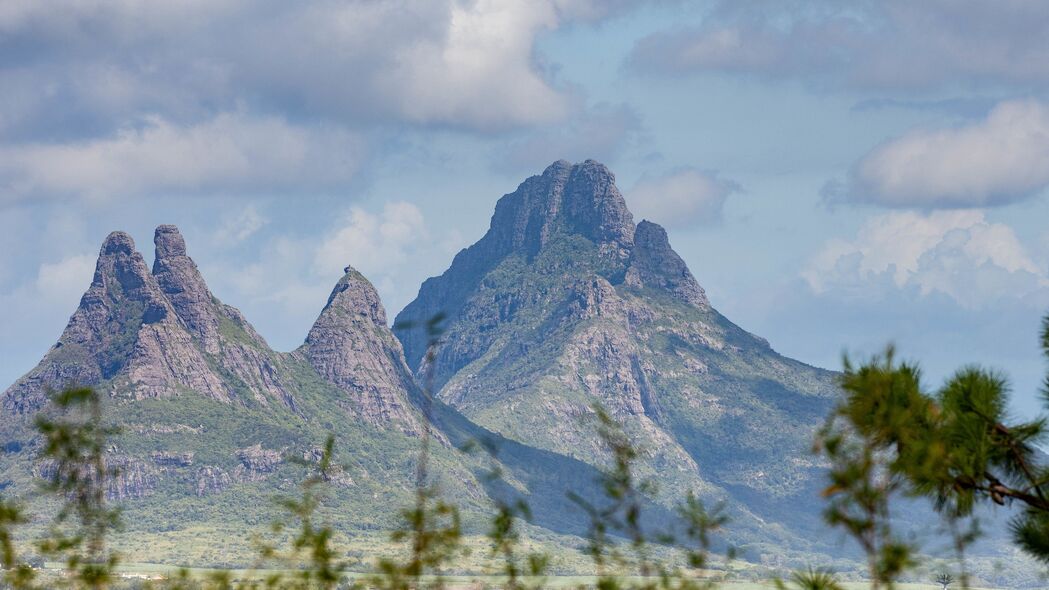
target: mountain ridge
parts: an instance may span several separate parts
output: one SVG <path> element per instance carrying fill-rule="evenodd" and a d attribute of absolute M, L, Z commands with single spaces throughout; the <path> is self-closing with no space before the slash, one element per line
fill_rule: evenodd
<path fill-rule="evenodd" d="M 733 501 L 737 525 L 758 527 L 763 520 L 782 519 L 760 499 L 769 495 L 794 501 L 800 507 L 793 520 L 811 532 L 820 526 L 815 491 L 820 470 L 808 454 L 814 429 L 830 409 L 836 390 L 833 373 L 780 356 L 762 339 L 732 324 L 711 306 L 702 287 L 670 245 L 665 229 L 647 220 L 636 225 L 609 169 L 590 160 L 574 165 L 559 160 L 498 201 L 489 229 L 479 241 L 458 254 L 444 274 L 425 281 L 417 298 L 398 315 L 395 325 L 415 325 L 434 309 L 448 312 L 447 329 L 430 367 L 422 367 L 417 329 L 395 329 L 415 370 L 433 370 L 438 397 L 481 425 L 510 439 L 597 465 L 605 458 L 582 422 L 597 402 L 624 424 L 646 452 L 640 474 L 658 479 L 671 497 L 695 489 L 714 499 Z"/>
<path fill-rule="evenodd" d="M 178 544 L 191 531 L 216 537 L 213 546 L 227 547 L 225 558 L 202 563 L 222 566 L 250 564 L 255 550 L 248 541 L 255 527 L 271 522 L 279 513 L 271 498 L 301 476 L 290 457 L 311 455 L 329 434 L 336 435 L 340 470 L 333 479 L 334 525 L 356 536 L 397 526 L 397 506 L 407 506 L 413 497 L 419 437 L 428 428 L 435 443 L 430 446 L 431 478 L 463 511 L 465 521 L 480 531 L 493 498 L 523 497 L 545 511 L 540 520 L 551 534 L 581 534 L 585 529 L 582 515 L 574 513 L 566 491 L 596 495 L 597 469 L 571 459 L 504 440 L 470 422 L 440 401 L 431 401 L 428 420 L 420 404 L 424 396 L 416 385 L 374 285 L 350 266 L 336 284 L 301 346 L 290 352 L 274 352 L 237 309 L 221 302 L 209 290 L 176 227 L 162 224 L 153 235 L 156 251 L 152 273 L 129 234 L 113 231 L 101 246 L 93 280 L 59 340 L 37 365 L 3 392 L 0 419 L 0 487 L 22 499 L 34 511 L 48 511 L 33 483 L 52 467 L 35 459 L 41 441 L 33 426 L 34 413 L 45 408 L 48 391 L 74 384 L 94 387 L 103 394 L 104 414 L 121 431 L 108 448 L 107 460 L 121 468 L 106 494 L 124 505 L 131 537 L 140 541 L 122 547 L 130 560 L 185 563 L 197 545 Z M 501 457 L 493 459 L 462 453 L 459 448 L 473 441 L 497 444 Z M 506 476 L 502 484 L 486 476 L 494 463 Z M 173 547 L 162 554 L 152 547 Z"/>
<path fill-rule="evenodd" d="M 45 390 L 75 382 L 100 388 L 125 432 L 113 449 L 128 473 L 114 497 L 125 499 L 143 527 L 200 525 L 220 530 L 260 519 L 262 498 L 296 476 L 286 454 L 308 453 L 331 431 L 343 442 L 346 468 L 335 493 L 347 530 L 389 529 L 395 516 L 387 507 L 410 497 L 415 447 L 424 428 L 434 433 L 434 475 L 476 523 L 495 497 L 519 496 L 548 511 L 538 521 L 553 534 L 581 534 L 586 526 L 564 494 L 568 490 L 597 492 L 593 481 L 606 456 L 592 430 L 593 404 L 601 404 L 622 422 L 644 451 L 639 476 L 660 479 L 662 492 L 655 509 L 669 515 L 672 500 L 694 490 L 712 502 L 728 502 L 734 523 L 731 541 L 757 556 L 774 545 L 798 554 L 835 552 L 834 548 L 808 534 L 821 526 L 813 499 L 790 514 L 782 509 L 811 490 L 817 470 L 800 445 L 827 408 L 832 374 L 777 355 L 766 343 L 720 316 L 659 225 L 634 219 L 606 166 L 590 159 L 577 165 L 559 160 L 498 201 L 487 233 L 475 244 L 461 251 L 444 274 L 423 283 L 419 298 L 399 313 L 393 331 L 377 291 L 363 275 L 347 266 L 301 345 L 290 352 L 274 351 L 236 308 L 222 303 L 207 286 L 176 226 L 162 225 L 154 232 L 155 258 L 151 271 L 127 234 L 113 232 L 102 245 L 94 279 L 58 342 L 38 365 L 3 393 L 0 436 L 19 451 L 0 455 L 14 489 L 23 489 L 40 470 L 32 465 L 33 437 L 27 419 L 45 403 Z M 456 448 L 475 439 L 500 441 L 507 486 L 485 480 L 485 460 L 461 454 Z M 431 368 L 422 366 L 430 336 L 418 328 L 440 311 L 449 317 Z M 420 377 L 432 368 L 437 391 L 429 422 L 421 407 Z"/>

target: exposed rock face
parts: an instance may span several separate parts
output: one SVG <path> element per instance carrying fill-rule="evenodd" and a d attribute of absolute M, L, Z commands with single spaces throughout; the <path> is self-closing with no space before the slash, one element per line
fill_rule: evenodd
<path fill-rule="evenodd" d="M 282 457 L 280 452 L 275 450 L 262 448 L 261 443 L 250 447 L 238 450 L 236 454 L 242 465 L 250 471 L 261 473 L 268 473 L 273 471 L 282 461 Z"/>
<path fill-rule="evenodd" d="M 751 504 L 752 498 L 794 498 L 814 482 L 815 468 L 789 460 L 807 454 L 814 425 L 828 408 L 835 391 L 833 375 L 777 355 L 762 339 L 750 335 L 717 313 L 660 226 L 643 220 L 636 227 L 610 172 L 602 165 L 589 161 L 576 165 L 556 161 L 541 175 L 527 180 L 497 203 L 490 229 L 478 243 L 459 253 L 446 273 L 425 282 L 417 298 L 398 316 L 396 323 L 420 323 L 441 310 L 450 317 L 432 366 L 440 397 L 483 426 L 525 444 L 599 463 L 603 454 L 586 419 L 596 401 L 622 421 L 647 453 L 641 471 L 659 475 L 661 487 L 674 494 L 693 488 L 722 499 L 734 498 L 741 520 L 756 524 L 768 515 L 770 502 Z M 420 330 L 398 329 L 411 367 L 420 369 L 424 338 Z M 813 508 L 798 518 L 815 527 L 820 518 Z"/>
<path fill-rule="evenodd" d="M 160 225 L 155 232 L 155 259 L 153 267 L 153 274 L 163 292 L 187 328 L 202 344 L 205 351 L 212 354 L 217 354 L 221 351 L 218 318 L 213 307 L 213 298 L 195 264 L 187 254 L 184 239 L 174 225 Z"/>
<path fill-rule="evenodd" d="M 157 486 L 159 479 L 159 472 L 154 466 L 133 457 L 121 456 L 111 456 L 106 459 L 107 468 L 115 469 L 115 476 L 108 481 L 106 488 L 106 498 L 115 501 L 145 497 L 153 493 Z M 35 464 L 33 472 L 36 477 L 45 480 L 52 480 L 57 472 L 57 464 L 52 460 L 48 459 Z M 94 479 L 94 474 L 90 471 L 85 472 L 81 471 L 79 476 Z"/>
<path fill-rule="evenodd" d="M 398 320 L 411 318 L 423 322 L 439 313 L 455 318 L 472 292 L 481 287 L 480 280 L 510 255 L 532 260 L 551 239 L 568 233 L 582 237 L 600 245 L 600 255 L 616 262 L 627 257 L 633 241 L 634 225 L 632 216 L 614 183 L 614 176 L 605 166 L 592 160 L 574 166 L 565 161 L 555 162 L 540 175 L 529 178 L 514 192 L 505 196 L 497 203 L 490 228 L 480 241 L 459 253 L 451 266 L 442 276 L 425 280 L 416 299 L 398 315 Z M 409 366 L 418 371 L 428 344 L 428 337 L 423 328 L 398 330 Z M 502 301 L 500 307 L 503 314 L 512 313 L 520 301 Z M 473 358 L 463 358 L 449 369 L 457 369 Z M 440 383 L 445 375 L 437 374 Z"/>
<path fill-rule="evenodd" d="M 660 226 L 646 220 L 639 223 L 634 236 L 635 241 L 626 277 L 626 284 L 642 287 L 647 287 L 676 294 L 683 300 L 698 307 L 709 307 L 709 302 L 703 289 L 694 278 L 684 262 L 670 246 L 666 231 Z"/>
<path fill-rule="evenodd" d="M 411 403 L 410 397 L 416 386 L 405 362 L 400 344 L 388 327 L 385 311 L 375 289 L 360 273 L 348 267 L 344 276 L 338 281 L 300 351 L 317 373 L 346 393 L 344 406 L 359 419 L 376 426 L 391 426 L 409 434 L 421 433 L 421 421 Z"/>
<path fill-rule="evenodd" d="M 6 411 L 20 413 L 32 412 L 43 405 L 48 388 L 59 389 L 70 384 L 104 386 L 123 380 L 129 382 L 122 390 L 137 398 L 171 396 L 185 387 L 222 400 L 229 400 L 229 390 L 208 364 L 177 316 L 127 234 L 115 231 L 107 237 L 101 249 L 92 283 L 59 340 L 38 366 L 4 393 L 3 406 Z"/>
<path fill-rule="evenodd" d="M 122 458 L 109 462 L 117 468 L 117 474 L 109 490 L 110 499 L 123 500 L 134 498 L 141 498 L 154 493 L 159 481 L 159 475 L 158 470 L 147 462 L 132 458 Z"/>
<path fill-rule="evenodd" d="M 193 464 L 194 453 L 190 452 L 186 453 L 176 453 L 165 451 L 155 451 L 150 454 L 151 458 L 156 465 L 163 467 L 186 467 Z"/>
<path fill-rule="evenodd" d="M 625 249 L 632 243 L 634 227 L 631 214 L 614 183 L 614 177 L 605 165 L 589 160 L 575 167 L 565 161 L 555 162 L 539 176 L 528 179 L 513 193 L 505 197 L 497 204 L 490 232 L 483 238 L 485 251 L 497 258 L 513 252 L 522 252 L 533 257 L 554 235 L 563 230 L 583 236 L 597 243 Z"/>
<path fill-rule="evenodd" d="M 264 404 L 273 399 L 294 407 L 294 400 L 281 375 L 281 363 L 277 356 L 237 309 L 222 303 L 211 293 L 193 260 L 188 256 L 184 239 L 174 225 L 161 225 L 156 230 L 154 239 L 156 251 L 153 273 L 160 287 L 175 311 L 204 352 L 213 357 L 242 388 L 251 392 L 257 401 Z"/>
<path fill-rule="evenodd" d="M 263 448 L 260 443 L 253 446 L 238 450 L 236 455 L 240 462 L 231 475 L 232 481 L 258 481 L 265 478 L 269 474 L 275 471 L 284 460 L 280 451 Z"/>
<path fill-rule="evenodd" d="M 196 479 L 195 494 L 200 497 L 220 492 L 233 483 L 229 474 L 218 467 L 210 466 L 204 466 L 198 470 Z"/>

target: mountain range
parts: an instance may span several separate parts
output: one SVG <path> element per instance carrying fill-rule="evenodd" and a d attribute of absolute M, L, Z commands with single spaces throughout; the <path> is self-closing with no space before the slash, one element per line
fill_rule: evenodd
<path fill-rule="evenodd" d="M 106 415 L 122 429 L 109 454 L 121 472 L 108 493 L 123 504 L 129 529 L 149 541 L 124 548 L 133 560 L 204 564 L 246 563 L 251 557 L 250 536 L 276 515 L 272 495 L 292 492 L 302 473 L 290 456 L 313 457 L 329 432 L 336 436 L 340 468 L 325 512 L 364 560 L 368 542 L 390 529 L 411 497 L 416 453 L 423 432 L 433 435 L 433 476 L 444 494 L 463 508 L 468 531 L 480 532 L 493 498 L 515 495 L 528 499 L 536 516 L 530 534 L 568 554 L 578 548 L 585 523 L 565 492 L 594 493 L 595 476 L 609 458 L 592 428 L 595 403 L 623 424 L 641 449 L 640 474 L 658 483 L 652 513 L 664 514 L 691 489 L 710 502 L 724 502 L 732 521 L 727 538 L 750 561 L 833 559 L 842 554 L 821 523 L 818 504 L 820 466 L 808 452 L 813 434 L 836 396 L 835 374 L 786 358 L 718 313 L 659 225 L 633 219 L 609 169 L 597 162 L 558 162 L 498 200 L 488 233 L 457 255 L 445 273 L 422 284 L 418 297 L 390 322 L 374 286 L 350 266 L 338 280 L 301 346 L 291 352 L 275 352 L 237 309 L 219 301 L 208 288 L 177 228 L 164 224 L 156 229 L 154 262 L 150 268 L 129 235 L 114 231 L 102 244 L 94 277 L 63 333 L 41 361 L 0 396 L 0 464 L 5 492 L 33 499 L 31 483 L 48 469 L 38 460 L 32 416 L 46 407 L 47 391 L 72 384 L 92 386 L 104 393 Z M 493 459 L 459 450 L 470 440 L 485 440 L 498 451 Z M 425 324 L 440 313 L 446 318 L 432 356 Z M 484 477 L 495 460 L 505 475 L 500 482 Z M 431 375 L 435 400 L 428 404 L 424 375 Z"/>

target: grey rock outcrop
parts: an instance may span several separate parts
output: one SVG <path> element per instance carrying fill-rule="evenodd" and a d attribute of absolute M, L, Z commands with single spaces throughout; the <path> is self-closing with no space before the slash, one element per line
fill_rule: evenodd
<path fill-rule="evenodd" d="M 193 260 L 188 256 L 185 242 L 178 229 L 172 225 L 161 225 L 156 230 L 154 240 L 156 252 L 153 275 L 178 316 L 206 354 L 217 360 L 219 365 L 259 402 L 265 404 L 273 399 L 294 408 L 294 399 L 282 376 L 282 364 L 279 358 L 237 309 L 221 302 L 211 293 Z"/>
<path fill-rule="evenodd" d="M 671 292 L 690 304 L 700 307 L 709 307 L 709 302 L 703 289 L 695 279 L 685 263 L 671 247 L 665 228 L 643 219 L 637 226 L 634 236 L 634 243 L 625 282 L 634 286 L 651 288 Z"/>
<path fill-rule="evenodd" d="M 117 384 L 121 390 L 136 398 L 172 396 L 187 388 L 228 402 L 231 391 L 211 368 L 149 271 L 130 236 L 122 232 L 114 232 L 107 237 L 101 248 L 92 282 L 58 341 L 39 364 L 4 393 L 3 406 L 6 411 L 17 413 L 31 413 L 44 405 L 47 389 L 60 389 L 71 384 L 101 387 L 112 391 Z"/>
<path fill-rule="evenodd" d="M 418 434 L 422 429 L 420 417 L 412 404 L 411 396 L 416 387 L 412 376 L 404 360 L 401 345 L 388 327 L 386 314 L 377 292 L 368 280 L 354 269 L 347 267 L 346 272 L 333 289 L 325 306 L 310 331 L 300 352 L 321 376 L 347 394 L 342 401 L 345 408 L 362 421 L 376 426 L 392 427 L 409 434 Z"/>
<path fill-rule="evenodd" d="M 218 493 L 233 484 L 231 476 L 225 471 L 215 466 L 204 466 L 199 469 L 196 476 L 195 493 L 199 498 L 210 494 Z"/>
<path fill-rule="evenodd" d="M 194 453 L 190 452 L 184 453 L 177 453 L 166 451 L 153 451 L 150 455 L 153 462 L 160 467 L 187 467 L 193 465 Z"/>
<path fill-rule="evenodd" d="M 420 325 L 437 312 L 447 313 L 446 328 L 432 363 L 439 397 L 484 427 L 513 440 L 598 465 L 607 458 L 585 421 L 596 402 L 620 421 L 645 453 L 638 472 L 658 477 L 662 488 L 673 494 L 693 489 L 719 500 L 735 496 L 736 519 L 757 527 L 771 513 L 770 502 L 751 502 L 756 498 L 788 498 L 800 504 L 818 469 L 792 459 L 808 452 L 814 425 L 828 409 L 835 393 L 833 374 L 779 356 L 763 340 L 742 330 L 717 312 L 681 257 L 672 249 L 665 229 L 651 222 L 635 223 L 607 168 L 593 160 L 574 165 L 558 161 L 498 201 L 488 232 L 475 244 L 459 253 L 445 273 L 425 282 L 416 299 L 399 314 L 395 325 Z M 422 329 L 397 329 L 411 367 L 419 372 L 426 346 Z M 804 520 L 808 527 L 820 521 L 811 501 Z"/>
<path fill-rule="evenodd" d="M 283 461 L 280 451 L 263 448 L 261 443 L 250 447 L 238 450 L 236 454 L 242 465 L 249 471 L 259 473 L 269 473 L 275 470 L 278 465 Z"/>
<path fill-rule="evenodd" d="M 108 479 L 105 492 L 107 499 L 116 501 L 137 498 L 142 498 L 152 494 L 156 490 L 160 474 L 156 467 L 142 460 L 132 457 L 118 455 L 106 457 L 106 468 L 113 470 L 113 476 Z M 55 461 L 48 459 L 35 463 L 33 470 L 34 476 L 40 479 L 50 481 L 57 475 L 58 465 Z M 94 473 L 88 468 L 82 471 L 77 471 L 79 477 L 94 479 Z"/>

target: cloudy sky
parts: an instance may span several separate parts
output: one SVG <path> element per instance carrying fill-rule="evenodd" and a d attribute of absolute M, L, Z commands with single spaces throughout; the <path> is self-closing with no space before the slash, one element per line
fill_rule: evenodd
<path fill-rule="evenodd" d="M 861 0 L 757 1 L 443 0 L 286 2 L 282 0 L 3 0 L 0 11 L 0 382 L 10 383 L 33 365 L 57 337 L 89 281 L 100 242 L 111 229 L 128 230 L 151 261 L 153 227 L 176 222 L 216 295 L 243 310 L 273 346 L 286 351 L 298 346 L 347 262 L 375 281 L 392 315 L 413 297 L 422 278 L 443 272 L 454 254 L 484 233 L 496 199 L 556 159 L 599 159 L 611 167 L 635 215 L 666 224 L 674 244 L 722 312 L 790 356 L 835 369 L 844 350 L 863 355 L 894 341 L 906 357 L 922 359 L 931 385 L 962 363 L 978 362 L 999 368 L 1013 379 L 1018 414 L 1034 412 L 1043 363 L 1036 349 L 1039 318 L 1049 303 L 1049 6 L 1040 0 Z"/>

